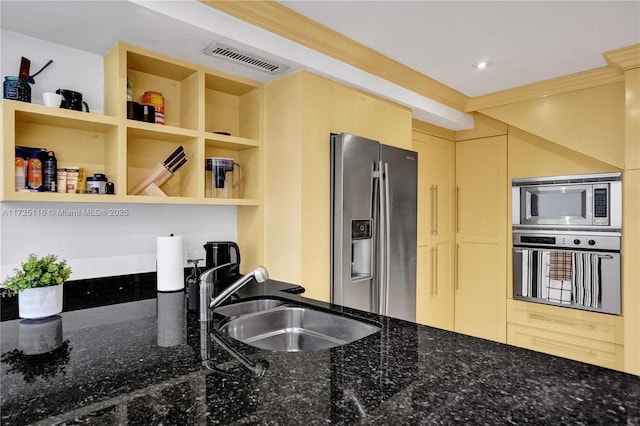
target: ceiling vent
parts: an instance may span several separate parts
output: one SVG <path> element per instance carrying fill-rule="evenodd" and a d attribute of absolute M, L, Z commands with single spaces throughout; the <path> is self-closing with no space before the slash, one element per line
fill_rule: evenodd
<path fill-rule="evenodd" d="M 253 54 L 246 52 L 216 42 L 203 50 L 203 53 L 207 55 L 223 59 L 253 68 L 269 74 L 276 74 L 288 68 L 287 66 L 274 62 Z"/>

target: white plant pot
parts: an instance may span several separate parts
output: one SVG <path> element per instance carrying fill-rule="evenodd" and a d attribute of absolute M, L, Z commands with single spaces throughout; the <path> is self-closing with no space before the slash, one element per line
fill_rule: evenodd
<path fill-rule="evenodd" d="M 19 317 L 29 319 L 45 318 L 62 312 L 63 304 L 63 285 L 53 285 L 55 286 L 31 288 L 23 290 L 18 293 L 18 297 Z"/>

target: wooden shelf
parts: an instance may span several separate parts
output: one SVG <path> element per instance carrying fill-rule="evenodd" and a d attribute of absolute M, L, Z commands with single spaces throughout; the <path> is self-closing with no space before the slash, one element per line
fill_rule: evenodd
<path fill-rule="evenodd" d="M 124 43 L 118 42 L 104 57 L 105 105 L 106 115 L 55 108 L 35 104 L 4 100 L 2 104 L 3 127 L 2 200 L 53 202 L 98 202 L 259 206 L 261 197 L 261 156 L 262 84 Z M 87 176 L 103 172 L 115 185 L 116 195 L 15 192 L 14 155 L 16 145 L 55 151 L 59 166 L 72 165 L 84 168 Z M 243 166 L 243 184 L 233 192 L 237 198 L 215 199 L 204 198 L 205 162 L 206 157 L 232 158 Z M 154 166 L 163 161 L 181 144 L 184 148 L 188 161 L 161 187 L 167 198 L 127 194 Z M 165 102 L 165 125 L 126 119 L 127 77 L 133 77 L 134 100 L 138 100 L 145 91 L 162 92 Z M 228 132 L 233 136 L 212 133 L 214 130 Z"/>

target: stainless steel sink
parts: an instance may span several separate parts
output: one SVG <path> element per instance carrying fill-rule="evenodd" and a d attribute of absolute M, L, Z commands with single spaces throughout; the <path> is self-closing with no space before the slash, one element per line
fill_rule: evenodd
<path fill-rule="evenodd" d="M 218 307 L 214 309 L 215 313 L 228 317 L 233 317 L 266 310 L 282 305 L 286 302 L 277 299 L 269 298 L 263 298 L 259 299 L 244 301 Z"/>
<path fill-rule="evenodd" d="M 321 311 L 299 306 L 291 306 L 285 304 L 272 308 L 234 317 L 220 327 L 220 332 L 245 343 L 262 349 L 291 352 L 298 351 L 310 351 L 330 348 L 340 346 L 363 338 L 379 331 L 380 327 L 360 321 Z"/>

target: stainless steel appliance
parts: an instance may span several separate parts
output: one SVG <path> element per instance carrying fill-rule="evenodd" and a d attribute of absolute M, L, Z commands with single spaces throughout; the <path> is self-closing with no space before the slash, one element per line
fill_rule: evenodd
<path fill-rule="evenodd" d="M 331 135 L 331 195 L 332 217 L 331 227 L 332 239 L 331 255 L 332 265 L 331 302 L 341 305 L 408 320 L 415 321 L 416 309 L 417 168 L 417 153 L 381 144 L 376 141 L 344 133 Z"/>
<path fill-rule="evenodd" d="M 209 241 L 204 245 L 206 256 L 206 270 L 223 265 L 228 264 L 229 266 L 221 269 L 214 272 L 213 277 L 213 283 L 216 290 L 225 288 L 240 276 L 239 272 L 241 259 L 239 247 L 236 243 L 228 241 Z"/>
<path fill-rule="evenodd" d="M 597 174 L 514 179 L 512 183 L 512 221 L 514 229 L 535 227 L 546 228 L 581 228 L 597 230 L 619 231 L 621 227 L 621 200 L 622 194 L 620 173 Z"/>
<path fill-rule="evenodd" d="M 513 271 L 514 299 L 574 308 L 618 315 L 621 314 L 620 248 L 621 238 L 618 233 L 598 232 L 591 233 L 564 231 L 545 232 L 532 230 L 532 231 L 513 231 Z"/>

